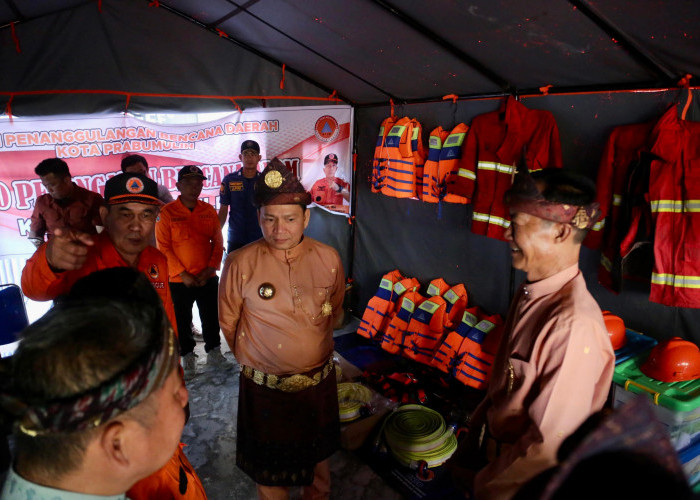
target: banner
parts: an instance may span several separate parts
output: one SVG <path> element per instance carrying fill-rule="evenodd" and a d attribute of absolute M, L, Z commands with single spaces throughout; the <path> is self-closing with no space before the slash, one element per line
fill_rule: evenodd
<path fill-rule="evenodd" d="M 139 154 L 147 158 L 150 178 L 166 186 L 175 199 L 178 194 L 176 186 L 178 170 L 186 165 L 199 165 L 207 178 L 200 198 L 218 209 L 220 184 L 225 175 L 241 168 L 240 145 L 246 139 L 256 140 L 261 148 L 260 171 L 273 158 L 278 157 L 298 176 L 306 189 L 311 190 L 317 182 L 326 182 L 327 171 L 336 170 L 333 177 L 346 188 L 335 204 L 326 204 L 324 208 L 345 216 L 349 214 L 349 194 L 352 188 L 352 163 L 351 156 L 353 121 L 352 107 L 342 105 L 286 108 L 255 109 L 233 114 L 211 122 L 182 125 L 160 125 L 123 115 L 69 116 L 0 120 L 0 283 L 19 283 L 21 270 L 26 260 L 34 251 L 34 246 L 26 239 L 36 198 L 46 192 L 34 169 L 42 159 L 57 157 L 67 161 L 74 183 L 103 195 L 105 181 L 120 172 L 121 159 L 130 154 Z M 331 160 L 324 170 L 324 158 L 337 158 L 337 168 Z"/>

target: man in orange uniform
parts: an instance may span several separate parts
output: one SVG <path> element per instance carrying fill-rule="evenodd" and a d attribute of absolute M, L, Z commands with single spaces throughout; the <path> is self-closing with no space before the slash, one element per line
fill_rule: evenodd
<path fill-rule="evenodd" d="M 72 182 L 71 174 L 65 161 L 57 158 L 50 158 L 44 160 L 37 165 L 35 172 L 40 178 L 47 193 L 38 197 L 31 218 L 31 223 L 28 238 L 37 248 L 44 243 L 44 237 L 51 238 L 55 229 L 68 227 L 92 234 L 97 234 L 96 226 L 101 225 L 99 209 L 103 201 L 102 197 L 98 194 L 83 188 Z"/>
<path fill-rule="evenodd" d="M 338 156 L 332 153 L 325 156 L 323 169 L 325 177 L 316 181 L 313 185 L 310 191 L 312 201 L 320 205 L 343 205 L 343 201 L 349 201 L 350 197 L 349 190 L 350 186 L 348 182 L 335 176 L 338 164 Z"/>
<path fill-rule="evenodd" d="M 573 432 L 591 415 L 603 407 L 611 385 L 615 358 L 599 306 L 588 291 L 578 263 L 581 244 L 587 232 L 596 223 L 600 212 L 595 200 L 595 188 L 591 180 L 560 169 L 550 168 L 529 175 L 526 170 L 517 174 L 503 201 L 510 208 L 511 223 L 505 233 L 511 250 L 513 267 L 527 273 L 527 280 L 519 288 L 510 307 L 485 398 L 472 415 L 469 434 L 472 456 L 486 463 L 474 478 L 474 497 L 485 500 L 511 498 L 526 481 L 557 463 L 557 451 L 563 440 Z"/>
<path fill-rule="evenodd" d="M 288 499 L 288 486 L 305 485 L 304 498 L 328 498 L 330 491 L 330 474 L 328 458 L 339 446 L 339 417 L 337 391 L 333 360 L 333 328 L 342 322 L 342 305 L 345 287 L 343 266 L 338 254 L 333 248 L 303 235 L 311 212 L 305 207 L 312 201 L 299 180 L 276 158 L 263 171 L 255 186 L 255 196 L 263 238 L 229 254 L 223 270 L 219 295 L 220 324 L 225 337 L 241 366 L 237 439 L 237 465 L 257 483 L 259 499 Z"/>
<path fill-rule="evenodd" d="M 220 350 L 220 338 L 218 318 L 218 278 L 216 273 L 220 265 L 223 253 L 223 240 L 216 211 L 211 205 L 198 199 L 203 187 L 203 181 L 207 179 L 199 167 L 193 165 L 183 167 L 178 174 L 177 188 L 180 192 L 178 199 L 163 206 L 156 227 L 156 236 L 158 247 L 165 255 L 168 261 L 170 288 L 178 325 L 180 348 L 186 379 L 195 376 L 195 342 L 191 328 L 193 303 L 197 303 L 200 317 L 208 364 L 219 366 L 232 366 L 224 357 Z"/>
<path fill-rule="evenodd" d="M 105 204 L 100 210 L 104 230 L 99 236 L 68 229 L 57 229 L 47 244 L 41 246 L 27 262 L 22 273 L 21 283 L 24 294 L 31 299 L 40 301 L 53 299 L 68 292 L 78 279 L 94 271 L 114 267 L 134 267 L 145 274 L 160 296 L 172 325 L 176 324 L 173 306 L 168 285 L 168 269 L 166 257 L 150 244 L 154 234 L 155 223 L 161 203 L 157 198 L 157 184 L 143 174 L 123 173 L 109 179 L 105 185 Z"/>

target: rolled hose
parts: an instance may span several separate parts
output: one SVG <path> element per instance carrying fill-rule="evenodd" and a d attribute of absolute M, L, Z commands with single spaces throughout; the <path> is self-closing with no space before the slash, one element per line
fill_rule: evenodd
<path fill-rule="evenodd" d="M 447 427 L 443 418 L 438 412 L 424 406 L 409 404 L 400 407 L 388 417 L 384 427 L 384 436 L 391 453 L 400 464 L 413 469 L 419 468 L 421 462 L 426 462 L 428 467 L 435 467 L 441 465 L 449 459 L 457 448 L 457 440 L 451 428 Z"/>
<path fill-rule="evenodd" d="M 372 394 L 369 388 L 357 383 L 338 383 L 338 390 L 339 414 L 341 422 L 350 422 L 360 417 L 362 408 L 368 404 L 371 400 Z"/>

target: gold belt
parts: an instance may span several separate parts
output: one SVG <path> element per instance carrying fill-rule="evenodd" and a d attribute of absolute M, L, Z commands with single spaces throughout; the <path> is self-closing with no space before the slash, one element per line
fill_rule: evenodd
<path fill-rule="evenodd" d="M 297 374 L 280 376 L 263 372 L 249 366 L 243 365 L 241 371 L 242 375 L 250 379 L 259 385 L 263 385 L 271 389 L 292 393 L 301 391 L 318 384 L 330 374 L 333 368 L 333 358 L 331 357 L 323 366 L 315 372 L 306 372 L 309 374 Z"/>

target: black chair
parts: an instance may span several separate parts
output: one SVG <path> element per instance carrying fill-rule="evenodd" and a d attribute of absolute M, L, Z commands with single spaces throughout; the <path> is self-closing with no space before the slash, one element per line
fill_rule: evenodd
<path fill-rule="evenodd" d="M 19 344 L 19 334 L 29 324 L 23 296 L 19 287 L 13 284 L 0 285 L 0 357 L 3 364 L 7 363 Z M 0 475 L 8 470 L 11 463 L 11 453 L 8 438 L 12 430 L 0 425 Z"/>

